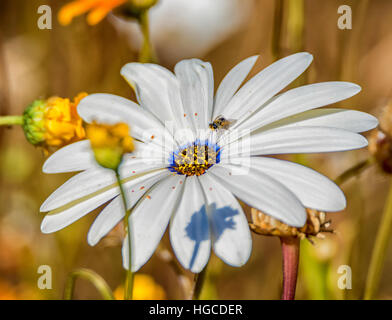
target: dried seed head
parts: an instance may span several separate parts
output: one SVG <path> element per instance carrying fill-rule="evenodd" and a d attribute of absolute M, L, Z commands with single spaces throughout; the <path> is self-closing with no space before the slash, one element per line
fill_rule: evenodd
<path fill-rule="evenodd" d="M 252 222 L 250 225 L 251 230 L 257 234 L 269 236 L 290 237 L 308 238 L 312 236 L 320 238 L 324 238 L 323 232 L 333 232 L 333 230 L 329 229 L 330 221 L 326 220 L 325 212 L 321 212 L 313 209 L 306 209 L 307 213 L 307 221 L 303 227 L 299 228 L 289 226 L 280 221 L 269 216 L 253 208 L 252 207 L 251 214 Z"/>
<path fill-rule="evenodd" d="M 379 128 L 375 129 L 372 133 L 369 139 L 369 150 L 372 155 L 383 171 L 387 173 L 392 173 L 392 99 L 387 106 L 383 110 L 380 120 L 380 124 Z"/>

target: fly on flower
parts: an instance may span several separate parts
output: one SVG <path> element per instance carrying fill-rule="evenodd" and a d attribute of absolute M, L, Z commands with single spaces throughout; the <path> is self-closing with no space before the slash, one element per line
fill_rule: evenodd
<path fill-rule="evenodd" d="M 242 85 L 258 57 L 251 57 L 242 61 L 227 74 L 214 94 L 213 70 L 210 64 L 197 59 L 183 60 L 176 65 L 174 73 L 160 66 L 152 64 L 130 63 L 122 67 L 121 74 L 135 89 L 139 105 L 127 99 L 109 94 L 93 94 L 83 99 L 78 107 L 78 114 L 88 123 L 95 121 L 112 124 L 125 121 L 132 130 L 136 151 L 126 156 L 119 167 L 127 200 L 127 208 L 133 210 L 129 220 L 132 255 L 129 260 L 128 240 L 123 241 L 123 266 L 127 267 L 130 260 L 133 272 L 142 267 L 152 256 L 168 226 L 172 248 L 183 267 L 196 273 L 201 271 L 209 260 L 211 249 L 227 264 L 238 267 L 246 263 L 251 253 L 252 241 L 247 219 L 237 199 L 260 211 L 292 227 L 302 227 L 307 219 L 306 208 L 325 212 L 342 211 L 346 205 L 345 195 L 336 184 L 316 171 L 292 162 L 273 158 L 269 155 L 344 151 L 366 147 L 367 141 L 360 133 L 377 127 L 377 119 L 366 113 L 352 110 L 322 107 L 351 97 L 360 91 L 360 86 L 346 82 L 326 82 L 307 85 L 278 94 L 308 68 L 313 58 L 309 53 L 297 53 L 273 63 Z M 95 245 L 124 218 L 120 192 L 112 173 L 97 164 L 89 141 L 81 141 L 65 147 L 53 154 L 44 164 L 43 171 L 49 173 L 81 171 L 58 189 L 42 204 L 41 211 L 48 212 L 41 225 L 42 232 L 49 233 L 62 229 L 102 205 L 108 203 L 93 223 L 88 234 L 88 244 Z M 237 119 L 233 129 L 223 131 L 224 137 L 218 137 L 209 125 L 222 113 L 226 119 Z M 240 175 L 235 175 L 231 172 L 244 164 L 249 163 L 249 170 Z M 248 143 L 249 151 L 234 147 L 242 140 Z M 190 134 L 180 135 L 184 130 Z"/>
<path fill-rule="evenodd" d="M 222 115 L 218 115 L 209 125 L 209 128 L 214 131 L 220 130 L 221 129 L 228 130 L 230 126 L 232 126 L 236 121 L 237 120 L 227 119 Z"/>

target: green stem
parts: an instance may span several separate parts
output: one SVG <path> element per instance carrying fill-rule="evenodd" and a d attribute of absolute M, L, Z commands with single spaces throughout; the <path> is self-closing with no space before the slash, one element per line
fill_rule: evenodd
<path fill-rule="evenodd" d="M 138 61 L 144 63 L 156 63 L 157 61 L 154 51 L 151 44 L 150 37 L 149 26 L 148 9 L 142 11 L 139 15 L 138 21 L 143 35 L 143 44 L 140 52 Z"/>
<path fill-rule="evenodd" d="M 121 181 L 120 175 L 117 169 L 116 171 L 116 176 L 118 184 L 120 189 L 120 193 L 123 201 L 124 211 L 125 209 L 124 225 L 125 231 L 127 235 L 128 243 L 128 248 L 129 252 L 128 256 L 128 268 L 126 274 L 126 279 L 124 289 L 124 300 L 132 300 L 133 296 L 133 285 L 134 283 L 133 274 L 131 270 L 132 261 L 131 256 L 131 238 L 129 220 L 130 210 L 127 210 L 127 203 L 124 190 Z"/>
<path fill-rule="evenodd" d="M 202 290 L 206 277 L 207 269 L 207 265 L 200 273 L 195 275 L 195 282 L 194 289 L 192 293 L 192 300 L 200 300 L 200 298 Z"/>
<path fill-rule="evenodd" d="M 98 274 L 91 270 L 82 268 L 74 271 L 69 274 L 65 287 L 64 294 L 64 300 L 72 300 L 73 296 L 74 289 L 77 278 L 81 278 L 86 280 L 92 283 L 101 295 L 105 300 L 114 300 L 113 294 L 110 288 L 104 279 Z"/>
<path fill-rule="evenodd" d="M 373 299 L 377 291 L 382 273 L 386 252 L 390 238 L 391 233 L 392 229 L 392 181 L 391 179 L 388 196 L 385 205 L 383 215 L 381 219 L 373 250 L 368 273 L 367 277 L 365 290 L 364 299 L 368 300 Z"/>
<path fill-rule="evenodd" d="M 337 185 L 341 185 L 352 177 L 356 176 L 360 174 L 374 162 L 374 158 L 370 157 L 369 158 L 363 161 L 362 161 L 350 168 L 345 171 L 334 180 Z"/>
<path fill-rule="evenodd" d="M 0 126 L 5 125 L 22 125 L 23 123 L 23 116 L 1 116 L 0 119 Z"/>

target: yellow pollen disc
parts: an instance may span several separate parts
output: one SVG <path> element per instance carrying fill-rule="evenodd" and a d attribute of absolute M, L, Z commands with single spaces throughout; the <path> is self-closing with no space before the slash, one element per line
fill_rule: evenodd
<path fill-rule="evenodd" d="M 208 169 L 219 161 L 217 161 L 219 151 L 216 151 L 212 148 L 206 145 L 192 145 L 192 146 L 184 148 L 173 154 L 173 159 L 172 164 L 170 169 L 180 174 L 188 176 L 192 176 L 194 175 L 199 176 L 205 173 L 207 169 Z"/>

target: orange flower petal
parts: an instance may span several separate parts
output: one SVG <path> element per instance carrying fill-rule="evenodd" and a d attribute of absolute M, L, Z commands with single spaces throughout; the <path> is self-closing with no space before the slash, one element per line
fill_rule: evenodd
<path fill-rule="evenodd" d="M 70 24 L 73 18 L 86 12 L 93 8 L 102 1 L 98 0 L 77 0 L 67 4 L 61 8 L 58 14 L 58 19 L 60 23 L 61 24 L 65 26 L 66 25 Z"/>

